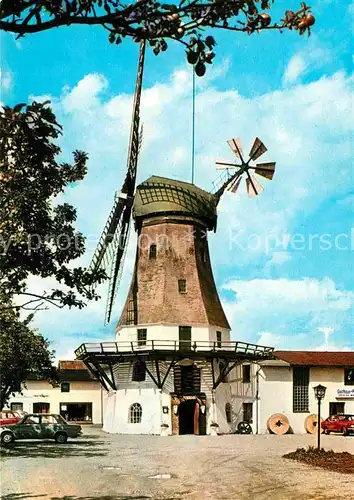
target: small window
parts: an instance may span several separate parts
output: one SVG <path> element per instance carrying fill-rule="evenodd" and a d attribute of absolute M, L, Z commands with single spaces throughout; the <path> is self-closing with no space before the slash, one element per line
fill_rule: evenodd
<path fill-rule="evenodd" d="M 221 331 L 217 331 L 216 334 L 217 344 L 217 348 L 221 348 L 222 346 L 222 333 Z"/>
<path fill-rule="evenodd" d="M 251 366 L 249 365 L 243 365 L 242 368 L 242 375 L 243 383 L 250 383 L 251 379 Z"/>
<path fill-rule="evenodd" d="M 147 334 L 147 329 L 143 328 L 144 329 L 138 329 L 137 332 L 138 347 L 144 346 L 146 346 Z"/>
<path fill-rule="evenodd" d="M 227 423 L 232 423 L 232 407 L 230 403 L 226 403 L 225 407 L 225 411 Z"/>
<path fill-rule="evenodd" d="M 11 403 L 10 407 L 12 411 L 14 411 L 18 410 L 23 411 L 23 403 Z"/>
<path fill-rule="evenodd" d="M 156 244 L 151 244 L 149 250 L 149 259 L 156 259 L 157 252 L 157 248 Z"/>
<path fill-rule="evenodd" d="M 129 411 L 129 423 L 141 423 L 142 417 L 142 408 L 140 404 L 139 403 L 135 403 L 131 405 Z"/>
<path fill-rule="evenodd" d="M 132 381 L 139 382 L 145 381 L 146 375 L 146 366 L 144 361 L 138 361 L 134 362 L 133 368 Z"/>
<path fill-rule="evenodd" d="M 70 392 L 70 383 L 66 382 L 62 382 L 61 385 L 61 392 Z"/>
<path fill-rule="evenodd" d="M 243 403 L 243 421 L 248 423 L 252 423 L 253 419 L 253 404 L 251 403 Z"/>
<path fill-rule="evenodd" d="M 178 281 L 178 287 L 179 293 L 186 293 L 187 289 L 186 291 L 186 281 L 185 279 L 181 279 L 179 280 Z"/>
<path fill-rule="evenodd" d="M 354 385 L 354 367 L 350 367 L 352 368 L 347 368 L 345 369 L 345 373 L 344 384 L 347 385 Z"/>

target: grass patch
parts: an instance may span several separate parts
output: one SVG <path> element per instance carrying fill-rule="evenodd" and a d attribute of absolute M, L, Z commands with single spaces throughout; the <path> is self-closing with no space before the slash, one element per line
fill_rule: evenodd
<path fill-rule="evenodd" d="M 336 453 L 332 450 L 327 451 L 323 449 L 319 450 L 316 448 L 311 446 L 306 449 L 304 448 L 299 448 L 295 451 L 287 454 L 283 456 L 284 458 L 291 459 L 306 463 L 311 466 L 316 467 L 320 467 L 337 472 L 349 474 L 354 474 L 354 455 L 347 452 Z"/>

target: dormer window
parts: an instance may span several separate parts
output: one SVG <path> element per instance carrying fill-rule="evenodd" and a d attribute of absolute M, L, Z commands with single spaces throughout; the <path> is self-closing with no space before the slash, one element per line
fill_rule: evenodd
<path fill-rule="evenodd" d="M 178 281 L 178 287 L 179 293 L 185 293 L 187 292 L 186 287 L 186 281 L 185 279 L 181 279 L 179 280 Z"/>
<path fill-rule="evenodd" d="M 156 259 L 157 252 L 157 248 L 156 244 L 151 244 L 149 250 L 149 259 Z"/>

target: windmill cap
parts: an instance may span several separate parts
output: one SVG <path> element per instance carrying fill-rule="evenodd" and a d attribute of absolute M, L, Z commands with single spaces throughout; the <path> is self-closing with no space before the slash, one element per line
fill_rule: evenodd
<path fill-rule="evenodd" d="M 137 188 L 133 208 L 133 216 L 135 220 L 151 217 L 157 215 L 178 215 L 190 217 L 194 219 L 198 219 L 207 225 L 208 229 L 215 229 L 216 225 L 217 215 L 216 209 L 217 205 L 217 200 L 214 195 L 203 190 L 193 184 L 187 182 L 156 176 L 152 176 L 136 187 Z"/>

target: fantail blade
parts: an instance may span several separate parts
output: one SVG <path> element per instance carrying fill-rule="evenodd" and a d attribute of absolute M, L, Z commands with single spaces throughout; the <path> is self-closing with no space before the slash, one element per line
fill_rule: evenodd
<path fill-rule="evenodd" d="M 227 141 L 231 149 L 237 157 L 243 160 L 243 153 L 241 139 L 239 138 L 234 138 L 232 139 Z"/>
<path fill-rule="evenodd" d="M 242 179 L 242 177 L 239 177 L 230 183 L 230 184 L 227 189 L 229 191 L 235 194 L 237 191 L 239 186 Z"/>
<path fill-rule="evenodd" d="M 227 160 L 220 159 L 216 159 L 216 169 L 223 169 L 232 168 L 236 168 L 236 165 L 232 163 L 225 161 Z"/>
<path fill-rule="evenodd" d="M 259 194 L 264 190 L 263 186 L 259 183 L 255 177 L 250 175 L 250 177 L 246 178 L 246 185 L 248 196 L 251 197 L 257 196 Z"/>
<path fill-rule="evenodd" d="M 260 139 L 257 136 L 255 139 L 249 155 L 252 160 L 256 160 L 258 158 L 267 151 L 267 149 Z"/>
<path fill-rule="evenodd" d="M 263 163 L 257 164 L 255 169 L 255 173 L 261 176 L 270 180 L 272 180 L 275 172 L 275 167 L 276 163 L 274 162 L 271 162 L 267 163 Z"/>

